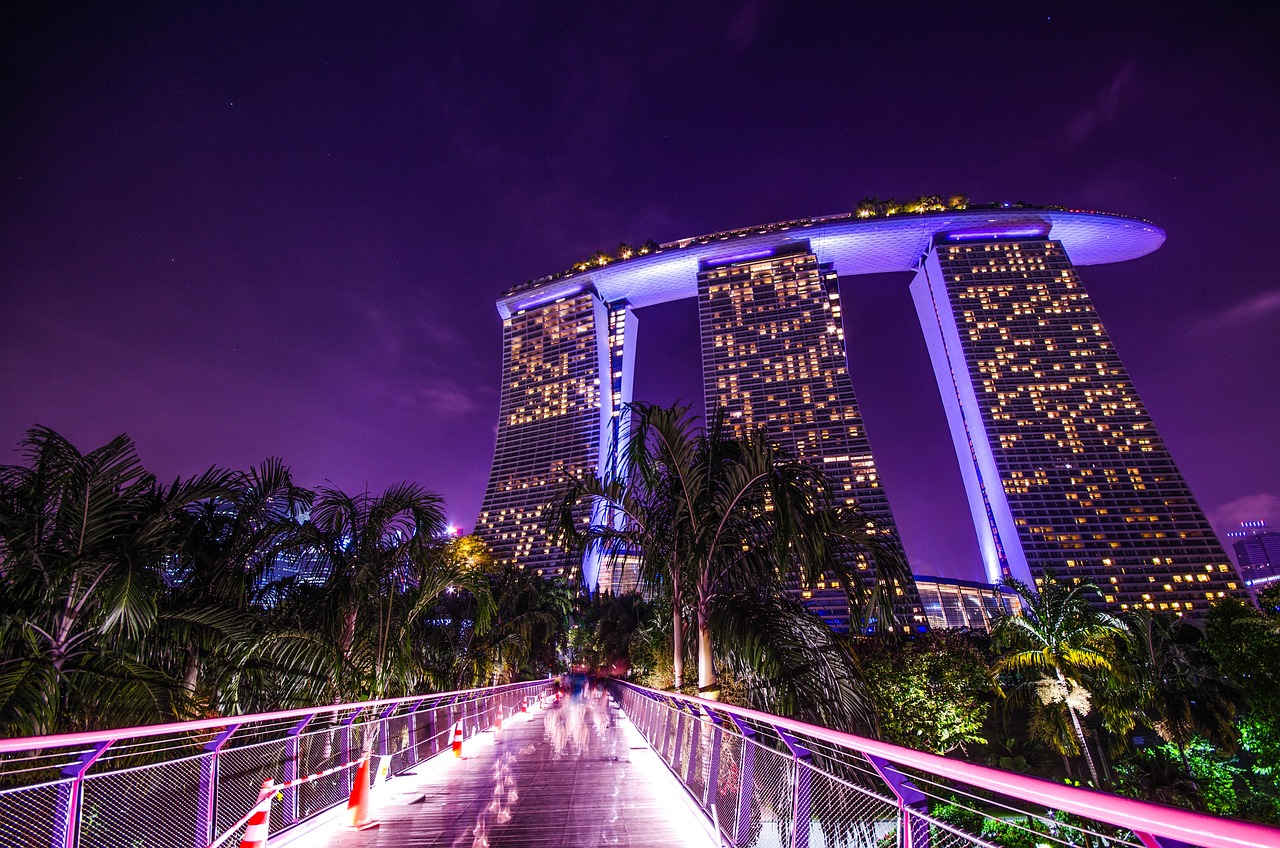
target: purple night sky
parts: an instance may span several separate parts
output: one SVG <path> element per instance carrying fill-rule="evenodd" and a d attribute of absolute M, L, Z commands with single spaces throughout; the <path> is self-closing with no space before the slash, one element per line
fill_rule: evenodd
<path fill-rule="evenodd" d="M 18 462 L 14 447 L 33 423 L 51 425 L 86 450 L 127 431 L 150 469 L 165 477 L 282 456 L 302 484 L 376 489 L 409 478 L 444 494 L 453 521 L 471 527 L 488 478 L 497 414 L 502 329 L 493 303 L 502 289 L 617 245 L 850 210 L 860 198 L 966 193 L 976 202 L 1025 200 L 1139 216 L 1166 228 L 1169 242 L 1154 255 L 1126 264 L 1081 269 L 1086 284 L 1163 436 L 1219 533 L 1246 517 L 1280 522 L 1280 277 L 1274 269 L 1271 212 L 1280 200 L 1280 15 L 1199 4 L 961 3 L 810 4 L 777 1 L 697 5 L 648 3 L 212 4 L 8 4 L 0 15 L 3 73 L 0 156 L 0 462 Z M 963 492 L 904 274 L 844 281 L 851 370 L 884 479 L 917 572 L 976 577 L 981 573 Z M 641 311 L 637 398 L 701 403 L 695 304 L 691 300 Z"/>

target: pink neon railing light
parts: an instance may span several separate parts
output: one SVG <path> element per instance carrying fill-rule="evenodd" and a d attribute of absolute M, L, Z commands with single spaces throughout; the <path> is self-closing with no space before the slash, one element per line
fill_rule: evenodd
<path fill-rule="evenodd" d="M 761 726 L 770 727 L 801 737 L 821 741 L 841 750 L 882 758 L 901 768 L 914 770 L 1017 800 L 1042 809 L 1062 811 L 1090 820 L 1132 831 L 1137 839 L 1148 845 L 1160 845 L 1153 837 L 1212 848 L 1280 848 L 1280 829 L 1254 823 L 1219 817 L 1082 788 L 928 753 L 752 710 L 670 692 L 662 692 L 623 683 L 627 688 L 663 702 L 679 702 L 705 712 L 735 716 Z"/>
<path fill-rule="evenodd" d="M 338 764 L 344 768 L 368 753 L 389 758 L 402 771 L 449 748 L 442 738 L 459 721 L 471 734 L 491 724 L 499 709 L 510 711 L 525 696 L 546 688 L 547 680 L 493 687 L 90 732 L 0 740 L 0 777 L 16 782 L 43 774 L 44 782 L 0 788 L 0 848 L 79 848 L 83 840 L 95 846 L 146 844 L 200 848 L 225 835 L 226 828 L 249 810 L 265 776 L 274 782 L 297 784 L 295 779 Z M 280 808 L 271 815 L 272 833 L 316 817 L 348 799 L 351 778 L 343 775 L 344 788 L 335 783 L 304 797 L 297 786 L 286 787 Z"/>

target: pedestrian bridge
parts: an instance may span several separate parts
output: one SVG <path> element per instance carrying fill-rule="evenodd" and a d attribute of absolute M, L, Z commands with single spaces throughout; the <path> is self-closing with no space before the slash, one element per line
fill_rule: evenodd
<path fill-rule="evenodd" d="M 0 740 L 0 848 L 207 848 L 226 845 L 313 846 L 561 846 L 648 845 L 906 848 L 1015 845 L 1156 848 L 1276 848 L 1280 830 L 1142 802 L 949 759 L 758 712 L 616 682 L 555 697 L 550 680 L 483 689 L 63 736 Z"/>

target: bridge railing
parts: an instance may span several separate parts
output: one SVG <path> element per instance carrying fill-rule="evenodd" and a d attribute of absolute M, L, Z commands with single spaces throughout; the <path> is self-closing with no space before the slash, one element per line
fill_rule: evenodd
<path fill-rule="evenodd" d="M 450 747 L 450 728 L 461 721 L 466 738 L 493 724 L 499 709 L 516 710 L 523 698 L 547 688 L 546 680 L 498 687 L 67 735 L 0 740 L 0 848 L 206 848 L 215 837 L 227 835 L 256 803 L 265 779 L 280 784 L 332 770 L 323 777 L 282 790 L 271 808 L 269 827 L 273 834 L 348 801 L 358 762 L 367 755 L 396 775 Z"/>
<path fill-rule="evenodd" d="M 958 848 L 962 846 L 1129 848 L 1275 848 L 1280 845 L 1280 829 L 1140 801 L 943 757 L 747 709 L 614 681 L 611 690 L 625 712 L 720 832 L 724 844 L 742 848 L 753 846 L 891 848 Z"/>

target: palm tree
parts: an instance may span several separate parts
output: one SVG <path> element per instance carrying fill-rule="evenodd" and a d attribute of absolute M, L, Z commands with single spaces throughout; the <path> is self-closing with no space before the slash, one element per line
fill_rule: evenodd
<path fill-rule="evenodd" d="M 637 418 L 628 450 L 625 476 L 579 480 L 559 508 L 560 538 L 574 540 L 579 548 L 591 543 L 641 553 L 643 574 L 651 586 L 658 586 L 671 598 L 675 686 L 680 686 L 683 662 L 685 602 L 689 601 L 696 626 L 699 689 L 708 693 L 716 688 L 714 620 L 725 609 L 722 598 L 738 595 L 780 594 L 783 579 L 795 577 L 806 586 L 832 572 L 850 595 L 851 606 L 865 598 L 853 558 L 839 553 L 854 546 L 873 544 L 865 515 L 834 508 L 830 486 L 813 466 L 781 453 L 761 430 L 736 436 L 722 414 L 714 414 L 705 428 L 696 433 L 686 407 L 665 408 L 634 403 Z M 603 519 L 580 529 L 584 501 Z"/>
<path fill-rule="evenodd" d="M 1181 620 L 1139 609 L 1129 615 L 1134 663 L 1137 669 L 1136 682 L 1143 711 L 1152 727 L 1163 740 L 1177 746 L 1185 773 L 1191 775 L 1185 749 L 1195 736 L 1204 737 L 1221 750 L 1233 750 L 1240 737 L 1234 721 L 1238 710 L 1238 690 L 1219 671 L 1203 645 L 1203 633 L 1196 627 Z"/>
<path fill-rule="evenodd" d="M 124 434 L 85 455 L 49 427 L 31 429 L 21 445 L 27 464 L 0 467 L 0 585 L 3 589 L 3 645 L 0 649 L 0 727 L 12 733 L 48 733 L 83 725 L 152 720 L 177 713 L 185 694 L 164 671 L 146 662 L 140 647 L 158 619 L 157 597 L 181 515 L 191 505 L 226 492 L 229 474 L 213 469 L 196 478 L 162 486 L 142 467 L 132 441 Z"/>
<path fill-rule="evenodd" d="M 336 669 L 345 679 L 358 680 L 357 691 L 361 696 L 382 697 L 393 690 L 414 685 L 415 665 L 408 657 L 411 627 L 449 587 L 465 587 L 487 601 L 479 606 L 478 628 L 486 626 L 489 608 L 483 582 L 475 573 L 464 571 L 439 553 L 445 523 L 441 497 L 417 485 L 401 482 L 377 496 L 366 493 L 353 496 L 331 488 L 320 488 L 308 521 L 300 531 L 300 556 L 309 562 L 310 579 L 321 582 L 320 604 L 308 626 L 322 633 L 332 648 Z"/>
<path fill-rule="evenodd" d="M 652 587 L 660 587 L 671 602 L 674 689 L 680 689 L 683 681 L 686 561 L 692 541 L 687 536 L 687 527 L 679 522 L 681 504 L 689 502 L 698 483 L 695 465 L 696 441 L 687 406 L 666 408 L 636 403 L 622 414 L 636 414 L 638 419 L 625 452 L 624 467 L 608 477 L 589 476 L 574 482 L 553 514 L 555 538 L 575 552 L 594 545 L 606 556 L 641 555 L 641 580 Z M 581 528 L 584 513 L 590 514 L 599 505 L 602 520 Z"/>
<path fill-rule="evenodd" d="M 1022 602 L 1021 613 L 1000 618 L 993 624 L 993 648 L 1004 653 L 993 664 L 997 692 L 1005 696 L 998 674 L 1031 675 L 1030 681 L 1043 705 L 1060 704 L 1065 708 L 1076 740 L 1084 756 L 1095 786 L 1101 786 L 1093 759 L 1086 742 L 1080 718 L 1088 712 L 1091 693 L 1087 685 L 1093 677 L 1117 676 L 1122 672 L 1113 650 L 1114 644 L 1128 630 L 1123 621 L 1090 605 L 1087 595 L 1100 593 L 1092 583 L 1066 585 L 1047 573 L 1038 592 L 1016 580 L 1008 579 L 1005 584 L 1016 591 Z"/>
<path fill-rule="evenodd" d="M 472 648 L 475 684 L 512 682 L 524 675 L 543 676 L 551 670 L 566 632 L 571 600 L 570 592 L 562 582 L 545 579 L 514 566 L 506 566 L 487 575 L 489 595 L 493 600 L 492 626 L 478 634 Z"/>
<path fill-rule="evenodd" d="M 186 688 L 195 693 L 204 663 L 210 655 L 233 653 L 261 635 L 254 634 L 257 612 L 254 608 L 280 557 L 295 544 L 301 525 L 299 515 L 311 504 L 312 493 L 293 484 L 289 469 L 275 457 L 230 478 L 225 496 L 208 500 L 183 516 L 176 550 L 167 563 L 160 624 L 165 633 L 158 641 L 181 650 L 182 677 Z"/>

